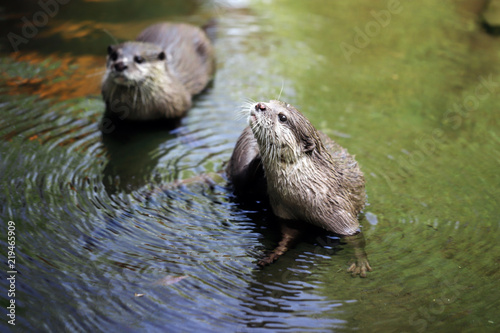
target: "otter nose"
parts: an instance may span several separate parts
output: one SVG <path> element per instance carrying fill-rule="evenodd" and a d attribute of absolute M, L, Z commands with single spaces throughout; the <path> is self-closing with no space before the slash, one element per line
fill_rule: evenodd
<path fill-rule="evenodd" d="M 255 105 L 255 110 L 258 111 L 265 111 L 267 108 L 265 104 L 260 102 Z"/>
<path fill-rule="evenodd" d="M 121 72 L 128 68 L 123 62 L 118 62 L 116 63 L 115 63 L 114 67 L 116 71 Z"/>

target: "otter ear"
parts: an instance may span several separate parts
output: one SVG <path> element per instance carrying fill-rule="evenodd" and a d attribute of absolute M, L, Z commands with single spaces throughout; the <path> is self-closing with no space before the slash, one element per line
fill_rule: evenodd
<path fill-rule="evenodd" d="M 302 151 L 305 153 L 312 153 L 312 152 L 316 147 L 315 143 L 312 137 L 308 136 L 306 136 L 302 138 Z"/>
<path fill-rule="evenodd" d="M 160 52 L 158 55 L 158 59 L 160 60 L 164 60 L 166 59 L 166 55 L 164 51 Z"/>

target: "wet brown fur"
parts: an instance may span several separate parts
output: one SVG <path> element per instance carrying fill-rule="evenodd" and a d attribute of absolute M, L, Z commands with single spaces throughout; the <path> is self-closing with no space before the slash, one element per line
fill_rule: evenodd
<path fill-rule="evenodd" d="M 318 130 L 293 106 L 277 101 L 267 103 L 257 103 L 265 105 L 266 110 L 261 110 L 256 106 L 252 112 L 256 115 L 250 117 L 250 127 L 245 129 L 238 141 L 227 169 L 229 177 L 237 191 L 241 192 L 251 189 L 251 184 L 257 184 L 253 175 L 259 174 L 259 168 L 264 169 L 267 191 L 274 214 L 285 220 L 298 220 L 310 223 L 341 235 L 353 235 L 358 231 L 359 223 L 357 217 L 365 203 L 364 177 L 352 155 L 339 145 Z M 279 120 L 279 113 L 286 115 L 287 121 L 282 124 Z"/>
<path fill-rule="evenodd" d="M 135 42 L 128 42 L 108 47 L 107 70 L 103 79 L 102 94 L 106 104 L 106 112 L 109 116 L 114 114 L 123 119 L 137 120 L 173 119 L 183 117 L 191 105 L 191 98 L 205 88 L 212 78 L 215 70 L 214 51 L 209 39 L 202 29 L 188 24 L 161 23 L 150 26 L 140 33 Z M 116 72 L 113 67 L 119 62 L 124 62 L 129 67 L 125 70 L 135 77 L 124 84 L 117 84 L 114 80 Z M 136 55 L 144 58 L 144 63 L 140 64 L 133 62 Z M 113 52 L 117 55 L 117 60 L 112 58 Z"/>

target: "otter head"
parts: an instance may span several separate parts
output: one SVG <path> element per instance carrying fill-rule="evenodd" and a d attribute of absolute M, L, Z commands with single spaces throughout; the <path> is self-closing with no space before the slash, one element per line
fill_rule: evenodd
<path fill-rule="evenodd" d="M 302 157 L 312 155 L 315 150 L 320 150 L 322 146 L 317 130 L 313 126 L 298 110 L 289 104 L 273 100 L 268 103 L 260 102 L 251 107 L 249 121 L 250 126 L 258 143 L 264 159 L 269 159 L 274 162 L 293 163 Z"/>
<path fill-rule="evenodd" d="M 133 86 L 146 80 L 151 78 L 151 75 L 159 70 L 164 72 L 166 67 L 165 64 L 167 56 L 163 50 L 156 45 L 150 43 L 136 42 L 126 42 L 121 44 L 108 46 L 107 68 L 104 80 L 111 79 L 114 84 L 125 86 Z"/>

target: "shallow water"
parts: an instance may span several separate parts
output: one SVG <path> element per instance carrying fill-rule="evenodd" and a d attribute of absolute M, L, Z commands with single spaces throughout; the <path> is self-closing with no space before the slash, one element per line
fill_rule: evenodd
<path fill-rule="evenodd" d="M 499 233 L 500 137 L 498 108 L 500 40 L 486 35 L 476 22 L 482 1 L 401 1 L 398 7 L 386 1 L 204 1 L 133 1 L 87 2 L 75 0 L 61 6 L 42 28 L 14 51 L 8 38 L 1 39 L 0 120 L 0 187 L 2 272 L 7 272 L 7 221 L 16 222 L 16 329 L 23 331 L 320 331 L 419 332 L 428 331 L 496 331 L 500 329 L 499 273 L 500 258 Z M 212 187 L 202 183 L 168 188 L 170 182 L 222 169 L 245 123 L 239 107 L 249 100 L 270 100 L 278 97 L 298 107 L 316 126 L 355 154 L 366 176 L 369 203 L 362 221 L 372 270 L 366 279 L 352 278 L 346 271 L 353 252 L 329 235 L 312 235 L 265 270 L 256 270 L 256 261 L 277 243 L 276 231 L 263 206 L 244 207 L 234 202 L 232 192 L 221 178 Z M 106 47 L 116 39 L 130 39 L 152 22 L 171 20 L 202 24 L 217 17 L 217 73 L 213 86 L 198 98 L 189 114 L 175 131 L 156 130 L 103 139 L 97 127 L 104 108 L 99 93 Z M 23 16 L 31 21 L 40 10 L 36 2 L 21 1 L 2 5 L 0 25 L 3 37 L 11 32 L 23 37 Z M 4 277 L 0 282 L 1 331 L 13 330 L 6 319 L 9 285 Z"/>

